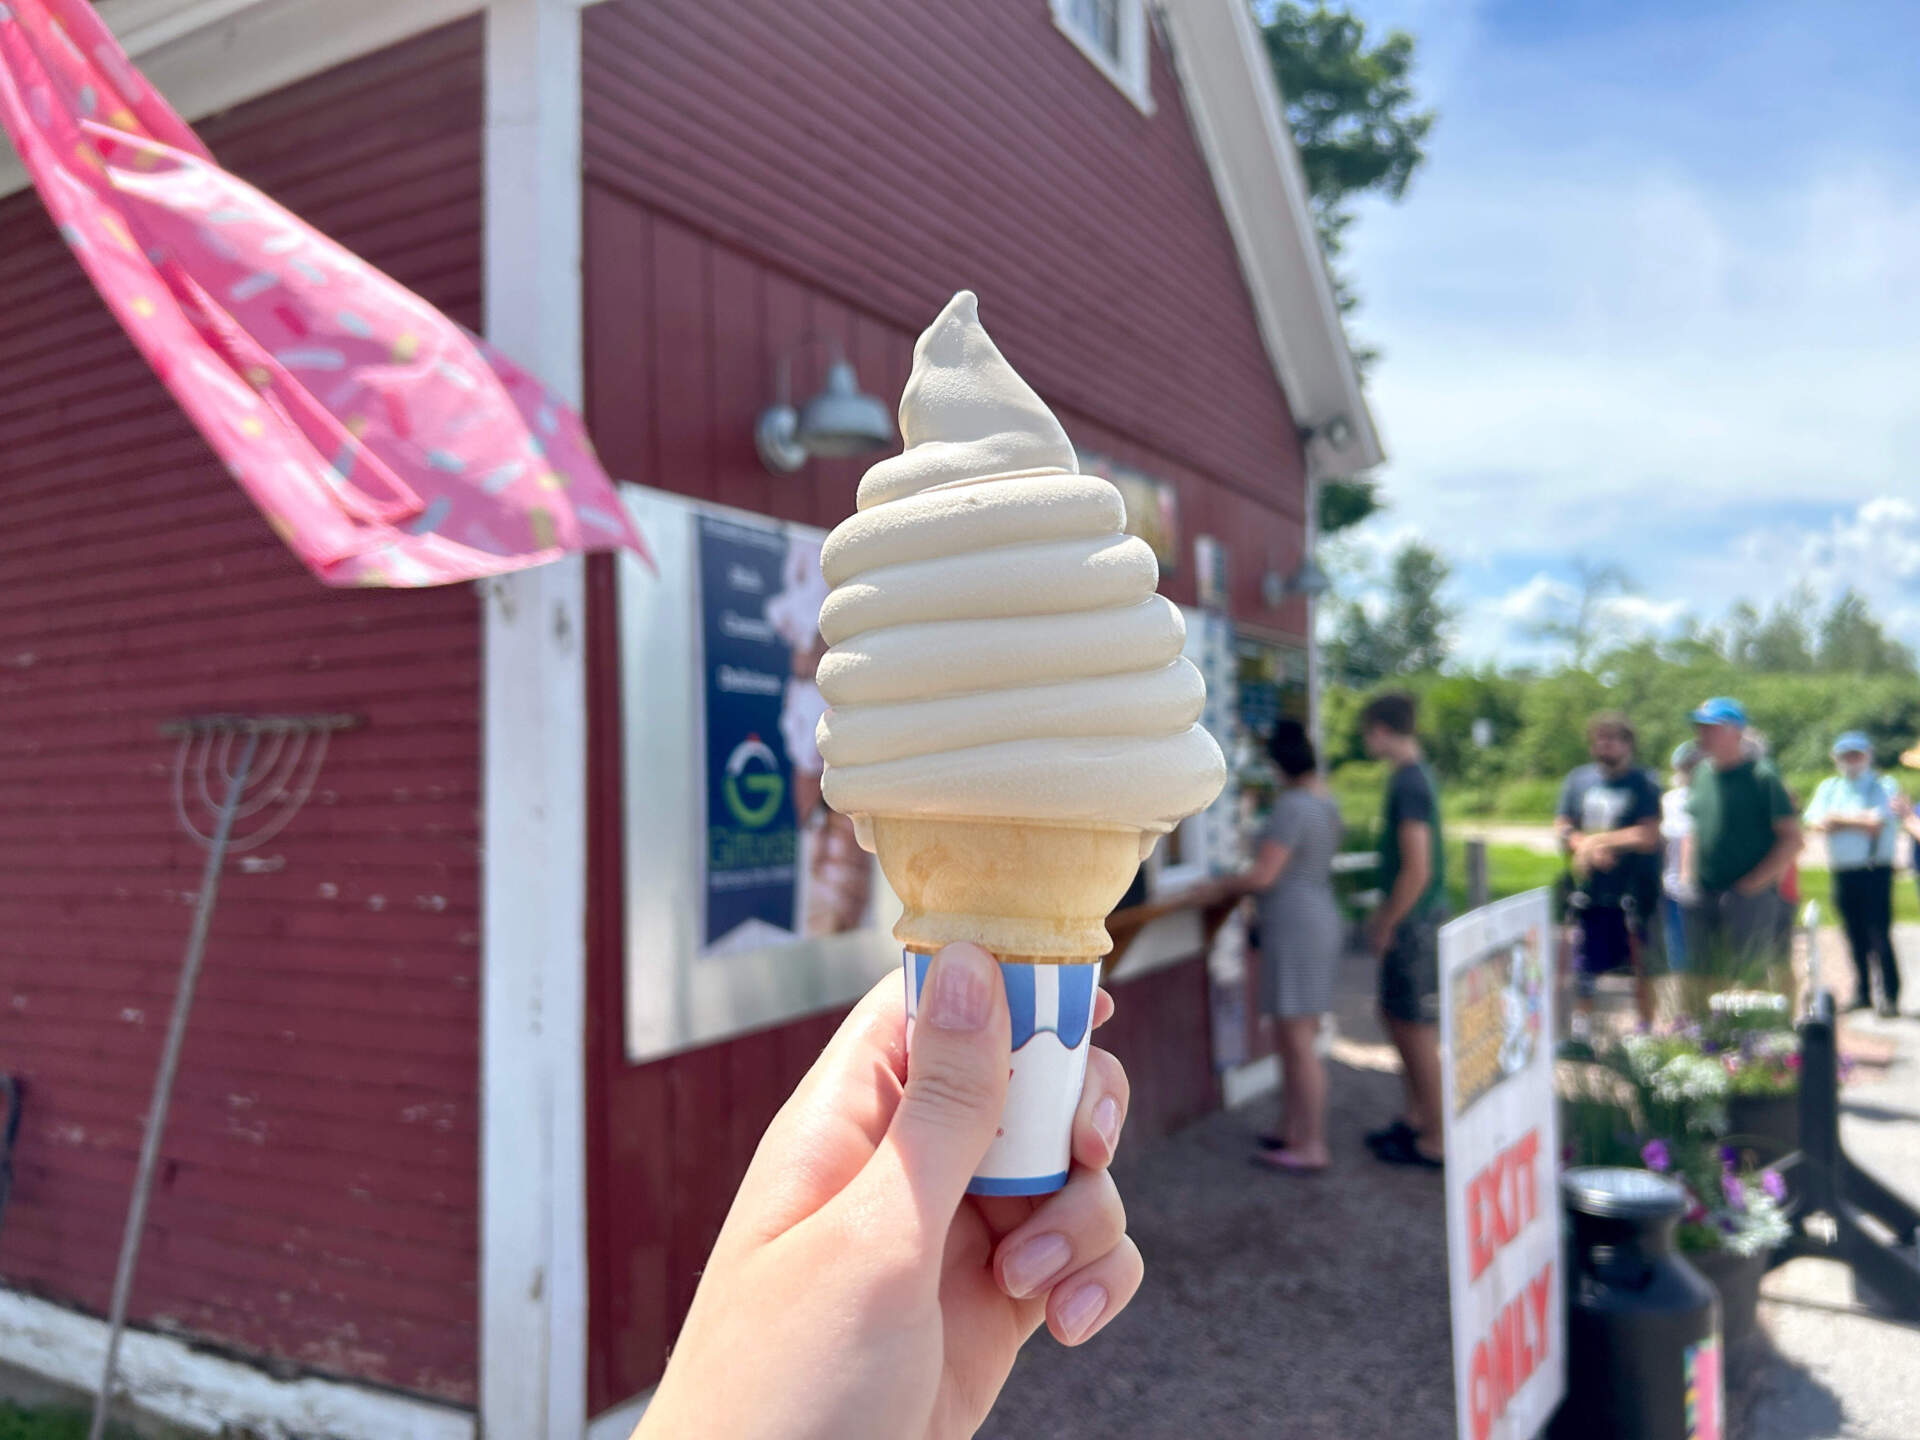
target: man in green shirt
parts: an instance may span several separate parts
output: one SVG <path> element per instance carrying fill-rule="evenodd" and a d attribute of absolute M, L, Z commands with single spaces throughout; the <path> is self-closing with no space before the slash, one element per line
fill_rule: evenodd
<path fill-rule="evenodd" d="M 1696 770 L 1687 806 L 1693 823 L 1692 864 L 1696 898 L 1685 908 L 1686 948 L 1691 964 L 1708 973 L 1745 970 L 1753 962 L 1771 963 L 1780 959 L 1787 903 L 1778 889 L 1801 849 L 1802 835 L 1796 808 L 1774 766 L 1747 745 L 1747 715 L 1738 701 L 1720 696 L 1705 702 L 1691 716 L 1704 763 Z"/>
<path fill-rule="evenodd" d="M 1378 1158 L 1391 1163 L 1438 1169 L 1443 1162 L 1442 1095 L 1438 1036 L 1439 992 L 1437 931 L 1445 916 L 1446 883 L 1437 782 L 1426 765 L 1416 732 L 1417 704 L 1408 694 L 1385 694 L 1367 703 L 1360 718 L 1361 737 L 1370 755 L 1390 765 L 1379 846 L 1382 903 L 1367 925 L 1368 948 L 1380 959 L 1379 1005 L 1386 1027 L 1402 1060 L 1406 1113 L 1390 1125 L 1365 1137 Z"/>

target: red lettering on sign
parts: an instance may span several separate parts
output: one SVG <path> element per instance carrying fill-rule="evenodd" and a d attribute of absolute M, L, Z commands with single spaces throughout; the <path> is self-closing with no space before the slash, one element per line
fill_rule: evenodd
<path fill-rule="evenodd" d="M 1543 1362 L 1547 1358 L 1549 1329 L 1548 1316 L 1551 1288 L 1552 1266 L 1550 1262 L 1528 1285 L 1528 1297 L 1532 1308 L 1537 1345 L 1536 1364 Z"/>
<path fill-rule="evenodd" d="M 1519 1141 L 1505 1150 L 1469 1182 L 1466 1194 L 1470 1279 L 1479 1279 L 1502 1247 L 1512 1242 L 1539 1214 L 1538 1175 L 1537 1163 L 1539 1148 L 1538 1131 L 1530 1131 Z"/>
<path fill-rule="evenodd" d="M 1521 1391 L 1548 1357 L 1548 1314 L 1553 1266 L 1551 1262 L 1499 1306 L 1488 1334 L 1475 1344 L 1470 1365 L 1469 1400 L 1473 1440 L 1487 1440 L 1514 1396 Z"/>

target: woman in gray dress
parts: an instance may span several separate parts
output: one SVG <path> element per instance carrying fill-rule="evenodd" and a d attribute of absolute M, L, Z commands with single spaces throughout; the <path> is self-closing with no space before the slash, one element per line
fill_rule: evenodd
<path fill-rule="evenodd" d="M 1242 881 L 1258 898 L 1261 1010 L 1275 1019 L 1283 1077 L 1283 1126 L 1278 1134 L 1261 1137 L 1260 1162 L 1283 1172 L 1311 1172 L 1325 1168 L 1330 1158 L 1325 1131 L 1327 1079 L 1315 1047 L 1322 1015 L 1331 1009 L 1334 975 L 1344 947 L 1344 926 L 1332 884 L 1332 861 L 1339 847 L 1343 829 L 1340 814 L 1319 777 L 1313 745 L 1298 722 L 1281 720 L 1269 741 L 1269 752 L 1284 781 L 1250 870 Z"/>

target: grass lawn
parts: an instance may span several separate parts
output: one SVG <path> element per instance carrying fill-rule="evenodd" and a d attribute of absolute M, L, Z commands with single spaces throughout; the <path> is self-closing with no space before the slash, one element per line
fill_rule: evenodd
<path fill-rule="evenodd" d="M 1819 900 L 1821 907 L 1823 924 L 1830 926 L 1838 923 L 1838 915 L 1831 898 L 1832 889 L 1830 873 L 1825 870 L 1803 869 L 1800 873 L 1800 892 L 1803 900 Z M 1920 893 L 1916 892 L 1914 877 L 1910 871 L 1898 870 L 1894 878 L 1894 918 L 1896 922 L 1920 922 Z"/>
<path fill-rule="evenodd" d="M 1538 888 L 1552 888 L 1560 874 L 1563 862 L 1558 856 L 1539 854 L 1522 846 L 1492 845 L 1488 847 L 1489 899 L 1497 900 Z M 1447 843 L 1447 875 L 1451 912 L 1456 915 L 1464 913 L 1467 908 L 1465 841 L 1453 840 Z M 1839 920 L 1831 900 L 1831 878 L 1827 870 L 1805 869 L 1799 873 L 1801 899 L 1821 902 L 1823 925 L 1832 926 Z M 1920 895 L 1910 871 L 1896 873 L 1894 885 L 1894 914 L 1896 922 L 1920 923 Z M 1371 889 L 1375 882 L 1370 874 L 1354 876 L 1350 888 L 1360 890 Z M 1 1430 L 0 1440 L 7 1440 Z"/>
<path fill-rule="evenodd" d="M 84 1411 L 68 1409 L 22 1409 L 0 1400 L 0 1440 L 84 1440 L 88 1432 L 90 1418 Z M 110 1425 L 107 1433 L 111 1440 L 133 1440 L 132 1432 L 118 1425 Z"/>

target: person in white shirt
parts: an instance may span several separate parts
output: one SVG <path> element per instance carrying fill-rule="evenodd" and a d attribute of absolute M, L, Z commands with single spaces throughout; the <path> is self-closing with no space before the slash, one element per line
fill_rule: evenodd
<path fill-rule="evenodd" d="M 1871 743 L 1865 734 L 1853 730 L 1838 737 L 1832 751 L 1838 773 L 1821 782 L 1804 816 L 1808 828 L 1822 832 L 1826 837 L 1834 900 L 1846 930 L 1857 977 L 1857 989 L 1850 1009 L 1868 1009 L 1873 1003 L 1873 972 L 1877 966 L 1881 981 L 1880 1014 L 1896 1015 L 1901 980 L 1891 938 L 1893 861 L 1899 828 L 1895 811 L 1897 788 L 1892 780 L 1872 768 Z"/>
<path fill-rule="evenodd" d="M 1684 906 L 1694 898 L 1695 888 L 1692 881 L 1690 849 L 1693 825 L 1688 808 L 1689 788 L 1702 753 L 1691 739 L 1678 746 L 1671 755 L 1671 782 L 1662 797 L 1661 836 L 1663 847 L 1662 921 L 1668 970 L 1677 974 L 1687 970 L 1684 936 Z"/>

